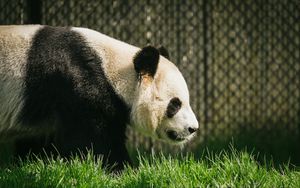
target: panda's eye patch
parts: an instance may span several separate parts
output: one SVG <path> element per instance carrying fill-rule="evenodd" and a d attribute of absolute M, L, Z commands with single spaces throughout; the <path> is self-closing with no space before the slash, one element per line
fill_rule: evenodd
<path fill-rule="evenodd" d="M 171 118 L 180 110 L 182 103 L 179 98 L 175 97 L 176 98 L 172 98 L 169 103 L 167 107 L 167 109 L 166 114 L 168 118 Z"/>

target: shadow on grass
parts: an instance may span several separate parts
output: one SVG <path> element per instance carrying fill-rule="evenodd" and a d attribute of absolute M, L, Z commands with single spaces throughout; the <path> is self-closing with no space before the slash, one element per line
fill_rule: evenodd
<path fill-rule="evenodd" d="M 277 168 L 282 166 L 287 165 L 292 168 L 296 167 L 300 167 L 300 142 L 298 134 L 287 130 L 282 127 L 275 126 L 271 129 L 259 129 L 251 128 L 247 130 L 241 131 L 226 137 L 207 138 L 204 142 L 193 148 L 192 151 L 197 158 L 201 157 L 207 153 L 207 151 L 215 153 L 218 153 L 222 151 L 231 151 L 233 146 L 237 151 L 246 151 L 253 154 L 258 162 L 262 164 L 269 164 L 271 163 L 273 167 Z"/>
<path fill-rule="evenodd" d="M 11 142 L 0 142 L 0 167 L 3 167 L 13 162 L 13 156 L 12 158 L 13 152 L 13 143 Z"/>

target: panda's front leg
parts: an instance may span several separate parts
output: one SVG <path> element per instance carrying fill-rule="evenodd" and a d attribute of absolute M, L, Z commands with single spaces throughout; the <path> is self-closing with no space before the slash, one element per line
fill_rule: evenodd
<path fill-rule="evenodd" d="M 126 165 L 132 166 L 132 162 L 129 156 L 128 152 L 124 143 L 120 143 L 120 145 L 116 146 L 114 146 L 112 150 L 109 153 L 107 163 L 108 167 L 112 167 L 112 170 L 115 171 L 119 171 L 123 170 Z"/>
<path fill-rule="evenodd" d="M 95 134 L 93 142 L 94 143 L 93 150 L 95 154 L 100 155 L 98 154 L 103 155 L 103 165 L 113 170 L 114 171 L 119 171 L 124 169 L 125 165 L 129 165 L 132 166 L 132 162 L 126 147 L 126 140 L 125 129 L 122 129 L 127 126 L 119 122 L 110 122 L 112 123 L 107 123 L 106 126 L 102 124 L 96 128 L 94 132 Z"/>
<path fill-rule="evenodd" d="M 126 141 L 125 132 L 109 129 L 111 126 L 101 124 L 100 122 L 96 127 L 94 123 L 89 124 L 85 123 L 79 125 L 73 122 L 71 127 L 64 125 L 64 128 L 58 131 L 56 141 L 58 150 L 61 156 L 69 158 L 71 155 L 78 154 L 85 154 L 89 151 L 91 151 L 95 157 L 102 157 L 103 166 L 110 168 L 114 171 L 119 171 L 123 169 L 125 165 L 132 165 L 130 158 L 125 145 Z"/>
<path fill-rule="evenodd" d="M 92 151 L 93 144 L 90 135 L 89 131 L 87 129 L 77 128 L 79 127 L 75 125 L 77 124 L 73 124 L 73 127 L 64 127 L 60 129 L 56 132 L 54 144 L 58 151 L 60 156 L 65 158 L 69 158 L 73 155 L 82 154 L 87 154 L 91 149 Z"/>

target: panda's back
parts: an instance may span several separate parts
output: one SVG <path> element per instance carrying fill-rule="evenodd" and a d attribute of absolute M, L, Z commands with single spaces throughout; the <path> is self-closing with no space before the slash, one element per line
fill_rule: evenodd
<path fill-rule="evenodd" d="M 101 66 L 102 62 L 101 57 L 90 47 L 82 36 L 78 33 L 69 28 L 42 26 L 36 26 L 1 26 L 0 29 L 0 101 L 0 138 L 2 133 L 26 130 L 33 132 L 36 130 L 46 130 L 51 129 L 58 122 L 62 122 L 67 121 L 76 124 L 87 124 L 100 118 L 100 121 L 113 121 L 117 114 L 124 114 L 123 121 L 126 113 L 119 113 L 119 111 L 128 112 L 124 104 L 114 92 L 112 87 L 106 78 Z"/>

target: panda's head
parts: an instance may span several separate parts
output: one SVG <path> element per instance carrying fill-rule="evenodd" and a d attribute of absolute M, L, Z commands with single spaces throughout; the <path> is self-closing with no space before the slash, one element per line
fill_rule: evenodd
<path fill-rule="evenodd" d="M 182 75 L 176 66 L 168 60 L 168 52 L 163 48 L 157 49 L 153 47 L 149 46 L 140 50 L 135 56 L 133 62 L 138 81 L 136 88 L 135 98 L 132 109 L 131 116 L 131 122 L 135 128 L 150 136 L 172 143 L 178 144 L 183 143 L 191 139 L 195 134 L 198 128 L 198 122 L 189 104 L 189 92 L 185 81 Z"/>

